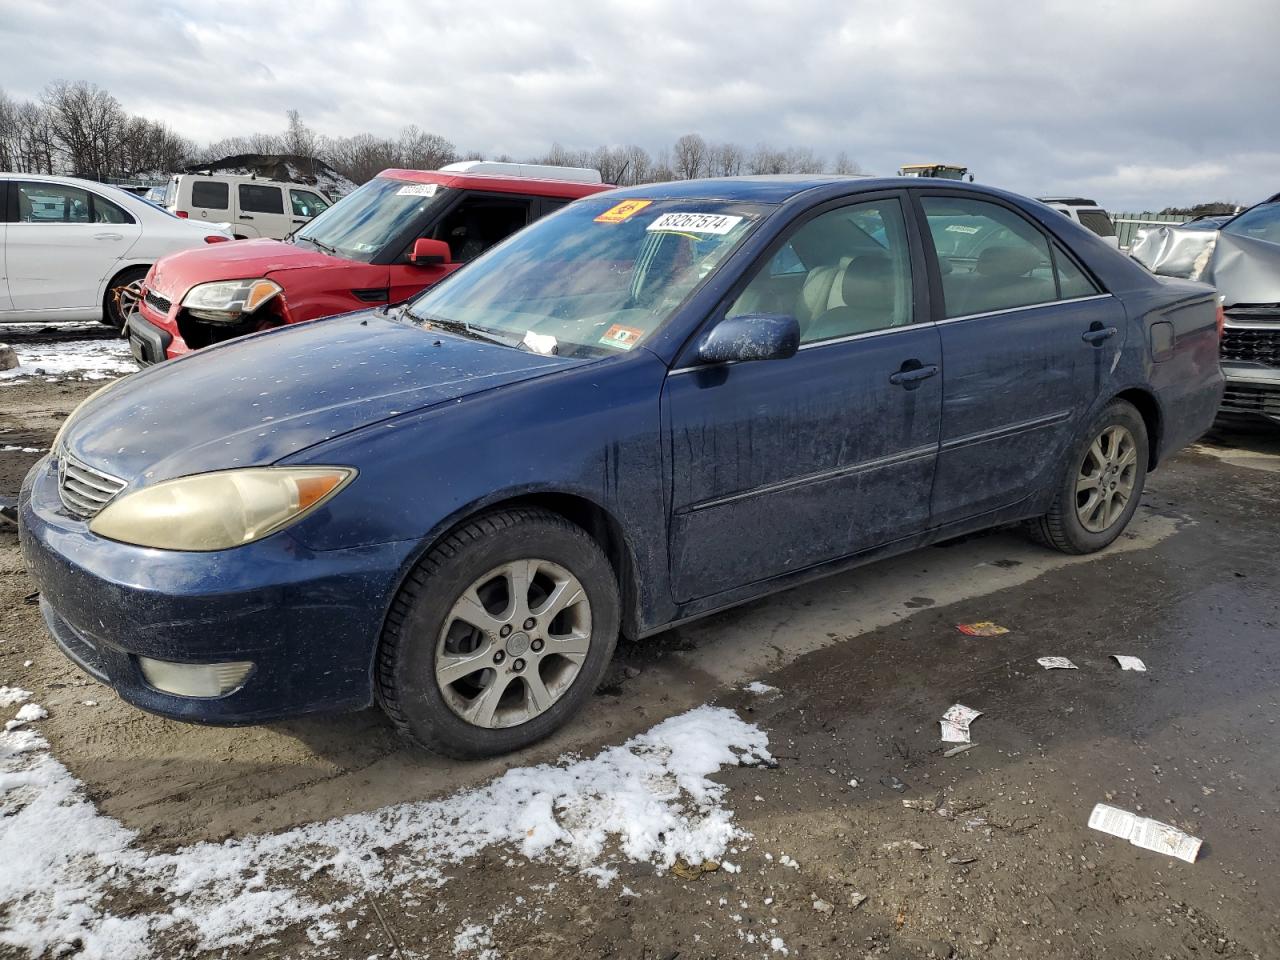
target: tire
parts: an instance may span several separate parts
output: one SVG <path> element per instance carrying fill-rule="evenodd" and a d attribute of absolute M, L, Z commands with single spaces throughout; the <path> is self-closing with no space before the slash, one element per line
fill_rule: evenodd
<path fill-rule="evenodd" d="M 408 576 L 393 603 L 381 636 L 375 664 L 375 693 L 382 708 L 403 736 L 422 749 L 460 759 L 472 759 L 512 752 L 543 739 L 567 722 L 593 694 L 612 658 L 620 627 L 620 604 L 616 574 L 601 548 L 585 531 L 556 514 L 532 507 L 493 511 L 462 524 L 431 549 Z M 516 576 L 524 579 L 524 606 L 519 606 Z M 562 613 L 555 613 L 557 595 L 564 604 Z"/>
<path fill-rule="evenodd" d="M 104 297 L 103 314 L 100 320 L 103 324 L 114 327 L 122 337 L 127 335 L 125 328 L 126 317 L 120 313 L 118 302 L 117 291 L 145 278 L 149 268 L 143 267 L 132 267 L 122 271 L 109 282 Z"/>
<path fill-rule="evenodd" d="M 1045 515 L 1030 522 L 1033 535 L 1046 545 L 1065 553 L 1078 555 L 1096 552 L 1111 544 L 1123 531 L 1133 516 L 1143 492 L 1149 459 L 1149 440 L 1144 420 L 1132 405 L 1122 400 L 1113 400 L 1091 421 L 1075 444 L 1060 477 L 1054 499 Z M 1123 494 L 1123 503 L 1118 503 L 1118 494 Z M 1118 451 L 1111 449 L 1118 442 Z"/>

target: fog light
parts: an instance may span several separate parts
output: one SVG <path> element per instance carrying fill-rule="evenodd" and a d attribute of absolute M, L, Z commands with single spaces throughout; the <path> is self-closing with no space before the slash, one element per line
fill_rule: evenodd
<path fill-rule="evenodd" d="M 142 672 L 149 685 L 160 691 L 186 697 L 203 698 L 222 696 L 238 688 L 244 681 L 253 666 L 252 662 L 243 661 L 203 664 L 191 664 L 171 662 L 139 657 Z"/>

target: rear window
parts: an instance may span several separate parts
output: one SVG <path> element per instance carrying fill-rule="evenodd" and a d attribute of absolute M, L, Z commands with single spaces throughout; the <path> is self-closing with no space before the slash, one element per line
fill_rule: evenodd
<path fill-rule="evenodd" d="M 1106 237 L 1116 236 L 1116 232 L 1110 217 L 1102 210 L 1079 210 L 1078 215 L 1081 224 L 1099 236 Z"/>
<path fill-rule="evenodd" d="M 192 184 L 191 199 L 191 206 L 195 208 L 225 210 L 229 208 L 229 186 L 224 182 L 197 180 Z"/>
<path fill-rule="evenodd" d="M 274 214 L 284 214 L 284 209 L 282 192 L 280 188 L 255 184 L 240 184 L 239 189 L 239 206 L 241 211 Z"/>

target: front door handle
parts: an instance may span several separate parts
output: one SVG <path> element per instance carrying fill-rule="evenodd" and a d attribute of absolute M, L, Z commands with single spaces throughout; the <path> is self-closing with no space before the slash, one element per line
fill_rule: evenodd
<path fill-rule="evenodd" d="M 1082 334 L 1082 340 L 1088 343 L 1096 345 L 1100 344 L 1114 336 L 1119 332 L 1116 327 L 1104 327 L 1099 323 L 1095 322 L 1088 331 Z"/>
<path fill-rule="evenodd" d="M 303 224 L 307 222 L 305 219 L 294 219 L 291 221 L 295 224 Z"/>
<path fill-rule="evenodd" d="M 934 376 L 940 371 L 936 364 L 923 364 L 917 359 L 911 359 L 904 362 L 898 371 L 890 375 L 889 382 L 894 385 L 902 386 L 909 390 L 916 389 L 925 380 Z"/>
<path fill-rule="evenodd" d="M 118 241 L 122 239 L 122 235 L 115 233 L 99 233 L 94 235 L 94 239 L 106 241 Z"/>

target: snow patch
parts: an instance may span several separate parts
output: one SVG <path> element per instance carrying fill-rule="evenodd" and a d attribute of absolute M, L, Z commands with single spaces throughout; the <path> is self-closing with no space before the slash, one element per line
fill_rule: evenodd
<path fill-rule="evenodd" d="M 610 855 L 669 869 L 680 856 L 690 863 L 719 858 L 731 841 L 744 835 L 722 803 L 728 788 L 708 778 L 746 754 L 769 759 L 766 734 L 725 708 L 704 706 L 662 722 L 649 731 L 591 757 L 511 770 L 485 785 L 435 800 L 401 804 L 266 835 L 195 845 L 159 854 L 137 846 L 135 834 L 97 811 L 39 734 L 23 729 L 0 735 L 0 813 L 6 818 L 0 841 L 0 912 L 7 916 L 0 943 L 27 951 L 32 956 L 59 955 L 63 945 L 80 940 L 79 960 L 136 960 L 163 955 L 176 934 L 192 936 L 199 951 L 245 948 L 286 928 L 304 925 L 316 943 L 332 937 L 342 916 L 369 895 L 411 886 L 415 893 L 447 883 L 445 868 L 498 844 L 531 859 L 551 860 L 612 883 L 614 871 L 600 862 L 608 845 Z M 160 898 L 162 905 L 154 911 L 117 915 L 109 907 L 114 894 L 127 903 L 134 890 Z M 320 872 L 326 873 L 324 903 L 310 897 L 306 882 Z"/>
<path fill-rule="evenodd" d="M 0 707 L 5 707 L 26 701 L 32 696 L 32 692 L 16 687 L 0 686 Z"/>
<path fill-rule="evenodd" d="M 119 376 L 139 370 L 131 355 L 128 342 L 117 338 L 100 338 L 14 346 L 19 362 L 19 367 L 0 372 L 0 382 L 43 376 L 50 382 L 75 376 L 87 380 L 101 380 Z"/>
<path fill-rule="evenodd" d="M 765 695 L 779 692 L 776 687 L 765 684 L 760 681 L 752 681 L 746 685 L 743 689 L 747 692 L 757 695 Z"/>

